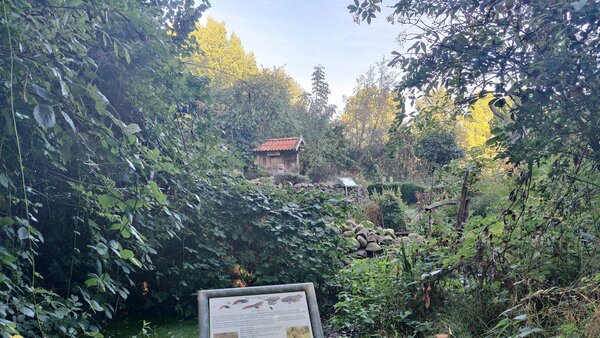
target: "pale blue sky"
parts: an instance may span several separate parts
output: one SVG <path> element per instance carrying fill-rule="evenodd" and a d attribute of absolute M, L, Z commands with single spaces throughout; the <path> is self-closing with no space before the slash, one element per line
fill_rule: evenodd
<path fill-rule="evenodd" d="M 381 15 L 369 25 L 365 23 L 356 24 L 346 8 L 352 1 L 345 0 L 211 0 L 212 7 L 204 14 L 202 22 L 209 16 L 225 22 L 229 33 L 233 31 L 240 37 L 246 50 L 254 52 L 258 63 L 264 67 L 283 66 L 287 73 L 296 79 L 306 90 L 310 90 L 310 76 L 315 65 L 320 64 L 325 67 L 326 77 L 331 89 L 330 102 L 337 105 L 339 110 L 343 108 L 343 95 L 351 95 L 354 87 L 356 78 L 384 56 L 389 58 L 391 51 L 399 49 L 396 38 L 403 29 L 402 26 L 389 24 L 385 18 L 387 14 Z"/>

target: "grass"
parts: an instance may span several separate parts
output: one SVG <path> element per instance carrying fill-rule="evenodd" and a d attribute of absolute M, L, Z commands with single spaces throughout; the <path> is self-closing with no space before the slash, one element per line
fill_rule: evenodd
<path fill-rule="evenodd" d="M 107 327 L 107 331 L 104 333 L 105 337 L 118 338 L 132 337 L 136 336 L 140 338 L 145 337 L 178 338 L 198 337 L 198 320 L 185 320 L 161 318 L 153 318 L 144 320 L 149 323 L 146 327 L 146 335 L 141 333 L 143 326 L 144 319 L 115 321 L 110 323 Z"/>

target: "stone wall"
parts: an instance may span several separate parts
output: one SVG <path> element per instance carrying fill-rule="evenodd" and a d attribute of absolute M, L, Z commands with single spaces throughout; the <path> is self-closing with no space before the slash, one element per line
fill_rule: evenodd
<path fill-rule="evenodd" d="M 339 194 L 345 196 L 345 188 L 341 185 L 329 183 L 297 183 L 292 187 L 296 190 L 310 189 L 315 190 L 320 190 L 327 193 L 332 194 Z M 348 199 L 353 201 L 360 202 L 368 198 L 368 193 L 366 188 L 359 186 L 355 188 L 348 188 Z"/>

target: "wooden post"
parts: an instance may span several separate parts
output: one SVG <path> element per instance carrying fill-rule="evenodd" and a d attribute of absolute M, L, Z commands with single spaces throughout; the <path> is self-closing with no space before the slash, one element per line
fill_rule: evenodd
<path fill-rule="evenodd" d="M 432 177 L 429 194 L 429 202 L 430 206 L 432 204 L 433 196 L 433 188 L 435 181 L 435 166 L 432 171 Z M 433 224 L 432 215 L 432 210 L 429 210 L 429 217 L 428 221 L 429 231 L 429 236 L 433 235 L 432 234 L 432 222 Z"/>
<path fill-rule="evenodd" d="M 463 223 L 468 220 L 468 202 L 469 200 L 467 196 L 468 192 L 468 179 L 470 172 L 469 170 L 466 170 L 463 181 L 461 192 L 460 202 L 457 217 L 455 228 L 456 232 L 461 232 Z"/>

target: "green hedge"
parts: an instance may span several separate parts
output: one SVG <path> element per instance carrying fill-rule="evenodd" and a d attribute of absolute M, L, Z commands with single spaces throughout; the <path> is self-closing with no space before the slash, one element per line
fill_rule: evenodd
<path fill-rule="evenodd" d="M 413 182 L 408 181 L 410 182 L 403 182 L 400 189 L 402 198 L 405 203 L 409 204 L 413 204 L 417 202 L 416 193 L 425 191 L 426 187 L 420 184 Z"/>
<path fill-rule="evenodd" d="M 397 231 L 406 231 L 406 213 L 405 209 L 406 207 L 400 195 L 397 191 L 385 190 L 382 194 L 378 195 L 376 199 L 382 214 L 383 226 L 387 228 L 391 228 Z"/>
<path fill-rule="evenodd" d="M 401 183 L 399 182 L 397 183 L 376 183 L 368 185 L 367 189 L 369 193 L 369 195 L 371 195 L 376 192 L 376 193 L 380 194 L 385 190 L 389 190 L 396 191 L 401 188 Z"/>
<path fill-rule="evenodd" d="M 370 196 L 375 192 L 381 194 L 384 190 L 393 191 L 400 191 L 403 201 L 407 204 L 413 204 L 417 202 L 416 193 L 424 191 L 426 187 L 420 184 L 409 181 L 404 182 L 386 183 L 375 183 L 368 186 L 367 189 Z"/>

